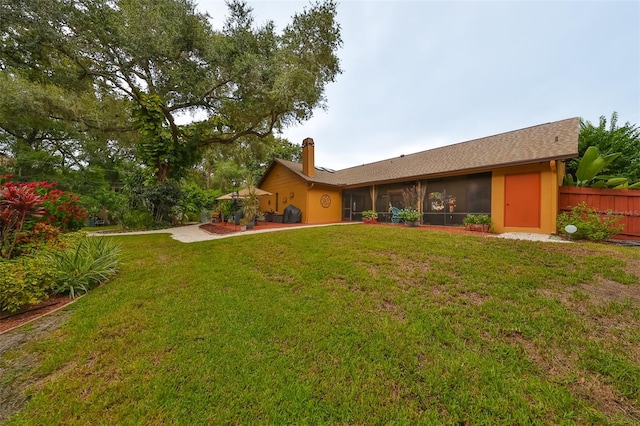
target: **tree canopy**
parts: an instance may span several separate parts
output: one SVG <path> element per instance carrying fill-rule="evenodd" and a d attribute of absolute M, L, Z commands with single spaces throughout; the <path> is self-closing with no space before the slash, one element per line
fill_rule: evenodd
<path fill-rule="evenodd" d="M 264 138 L 285 127 L 311 118 L 314 108 L 325 107 L 325 88 L 341 71 L 337 51 L 341 45 L 340 29 L 336 19 L 336 4 L 331 0 L 313 4 L 294 16 L 280 34 L 272 21 L 255 26 L 251 8 L 243 1 L 228 1 L 229 14 L 223 29 L 219 31 L 213 29 L 206 14 L 197 12 L 193 0 L 6 0 L 0 7 L 0 38 L 0 66 L 3 86 L 9 89 L 0 98 L 0 148 L 14 155 L 26 146 L 33 150 L 47 152 L 49 157 L 74 158 L 92 140 L 127 142 L 136 156 L 160 181 L 183 176 L 188 168 L 201 161 L 203 150 L 215 144 L 232 144 L 247 138 Z"/>
<path fill-rule="evenodd" d="M 596 147 L 600 153 L 605 154 L 621 153 L 608 166 L 606 170 L 607 174 L 628 178 L 629 182 L 640 182 L 640 127 L 627 121 L 623 126 L 618 126 L 618 114 L 614 111 L 609 122 L 605 116 L 601 116 L 597 126 L 588 121 L 581 120 L 579 140 L 579 154 L 581 159 L 589 147 Z M 567 173 L 576 174 L 579 163 L 579 159 L 568 162 Z"/>

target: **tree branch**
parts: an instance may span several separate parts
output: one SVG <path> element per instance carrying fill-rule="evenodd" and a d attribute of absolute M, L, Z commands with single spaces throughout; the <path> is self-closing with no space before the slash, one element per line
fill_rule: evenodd
<path fill-rule="evenodd" d="M 262 131 L 263 132 L 257 131 L 255 126 L 249 128 L 237 133 L 221 133 L 218 135 L 207 138 L 201 141 L 198 145 L 200 147 L 205 147 L 212 144 L 230 144 L 245 136 L 253 136 L 263 138 L 272 134 L 273 129 L 279 118 L 279 114 L 273 111 L 269 115 L 270 120 L 268 130 Z"/>

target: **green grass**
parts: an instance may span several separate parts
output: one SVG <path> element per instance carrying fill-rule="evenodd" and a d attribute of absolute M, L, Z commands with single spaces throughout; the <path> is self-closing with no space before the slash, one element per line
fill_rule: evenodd
<path fill-rule="evenodd" d="M 116 231 L 120 230 L 123 228 L 119 225 L 105 225 L 101 226 L 86 226 L 82 228 L 83 231 L 90 232 L 97 232 Z"/>
<path fill-rule="evenodd" d="M 122 248 L 124 257 L 118 277 L 69 307 L 72 317 L 51 338 L 31 344 L 30 351 L 43 354 L 41 363 L 25 374 L 32 383 L 28 405 L 7 424 L 289 424 L 443 424 L 524 424 L 575 423 L 626 424 L 640 422 L 640 303 L 638 297 L 639 249 L 589 244 L 542 244 L 382 226 L 338 226 L 253 235 L 194 244 L 181 244 L 164 235 L 114 237 Z M 627 290 L 633 297 L 603 292 L 605 288 Z"/>

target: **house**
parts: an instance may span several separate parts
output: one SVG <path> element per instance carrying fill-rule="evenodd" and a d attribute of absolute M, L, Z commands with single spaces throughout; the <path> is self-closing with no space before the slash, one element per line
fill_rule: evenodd
<path fill-rule="evenodd" d="M 360 221 L 364 210 L 377 210 L 380 221 L 390 221 L 389 207 L 410 207 L 404 205 L 403 190 L 414 188 L 420 196 L 416 207 L 421 213 L 421 223 L 436 225 L 460 225 L 467 214 L 490 214 L 497 232 L 526 232 L 550 234 L 556 232 L 556 217 L 558 210 L 558 191 L 565 169 L 565 160 L 578 157 L 579 118 L 571 118 L 380 161 L 335 171 L 316 167 L 314 161 L 315 142 L 309 137 L 302 142 L 302 163 L 274 159 L 257 186 L 273 194 L 261 198 L 261 210 L 281 213 L 290 203 L 302 211 L 302 223 L 324 223 L 344 221 Z"/>

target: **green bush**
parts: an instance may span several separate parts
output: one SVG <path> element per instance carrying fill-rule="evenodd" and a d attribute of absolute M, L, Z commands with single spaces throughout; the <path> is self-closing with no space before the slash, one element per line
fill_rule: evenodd
<path fill-rule="evenodd" d="M 571 224 L 577 227 L 577 231 L 570 237 L 573 239 L 586 239 L 592 241 L 603 241 L 608 239 L 613 235 L 620 233 L 625 227 L 617 224 L 621 217 L 608 213 L 602 217 L 596 210 L 590 207 L 584 202 L 576 206 L 569 212 L 560 213 L 557 217 L 557 226 L 560 233 L 568 235 L 565 230 L 566 226 Z"/>
<path fill-rule="evenodd" d="M 56 281 L 55 271 L 52 267 L 50 260 L 43 256 L 32 257 L 28 256 L 24 256 L 12 261 L 4 260 L 0 260 L 0 311 L 15 312 L 19 310 L 23 307 L 39 303 L 47 299 L 51 293 L 55 285 Z"/>
<path fill-rule="evenodd" d="M 420 216 L 420 214 L 417 210 L 410 208 L 405 208 L 400 211 L 399 216 L 404 220 L 409 222 L 413 222 L 419 220 Z"/>
<path fill-rule="evenodd" d="M 362 212 L 362 217 L 365 219 L 369 219 L 373 220 L 374 219 L 378 219 L 378 213 L 373 210 L 366 210 Z"/>
<path fill-rule="evenodd" d="M 128 229 L 138 230 L 153 229 L 155 224 L 154 218 L 152 213 L 147 211 L 137 210 L 125 212 L 122 218 L 122 226 Z"/>
<path fill-rule="evenodd" d="M 14 260 L 0 259 L 0 312 L 16 312 L 24 307 L 42 302 L 53 293 L 68 293 L 73 297 L 80 291 L 86 292 L 93 286 L 106 281 L 117 269 L 117 258 L 119 251 L 114 245 L 97 238 L 89 237 L 81 231 L 62 235 L 54 241 L 47 241 L 29 256 L 22 256 Z"/>
<path fill-rule="evenodd" d="M 468 214 L 463 220 L 464 225 L 471 224 L 492 225 L 492 220 L 490 216 L 485 214 L 476 215 L 472 214 Z"/>
<path fill-rule="evenodd" d="M 110 240 L 102 238 L 90 237 L 85 236 L 73 246 L 66 249 L 48 253 L 56 272 L 56 278 L 55 293 L 68 293 L 73 299 L 78 294 L 86 293 L 93 287 L 105 282 L 118 270 L 119 247 Z"/>

